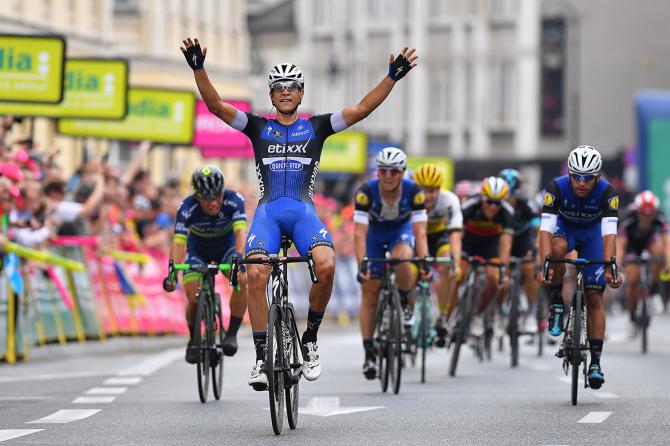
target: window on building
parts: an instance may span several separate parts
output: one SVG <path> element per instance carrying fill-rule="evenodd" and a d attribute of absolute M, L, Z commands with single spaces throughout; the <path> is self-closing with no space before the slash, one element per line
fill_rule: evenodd
<path fill-rule="evenodd" d="M 490 68 L 490 100 L 489 104 L 490 116 L 490 123 L 494 125 L 506 126 L 513 125 L 516 120 L 516 64 L 512 61 L 500 61 L 493 62 Z"/>
<path fill-rule="evenodd" d="M 329 0 L 314 0 L 313 4 L 314 20 L 314 25 L 318 27 L 322 27 L 328 24 L 328 17 L 330 10 L 330 4 Z"/>
<path fill-rule="evenodd" d="M 462 0 L 430 0 L 429 7 L 429 17 L 433 20 L 443 20 L 459 16 L 461 13 Z"/>
<path fill-rule="evenodd" d="M 472 61 L 467 61 L 464 66 L 465 76 L 465 121 L 468 123 L 472 123 L 474 119 L 474 81 L 473 77 L 474 73 Z"/>
<path fill-rule="evenodd" d="M 431 67 L 429 74 L 429 119 L 430 123 L 441 124 L 446 124 L 452 119 L 452 115 L 451 111 L 453 102 L 451 90 L 452 86 L 452 75 L 450 67 Z"/>
<path fill-rule="evenodd" d="M 494 18 L 508 18 L 517 16 L 519 12 L 519 0 L 490 0 L 489 7 L 490 16 Z"/>
<path fill-rule="evenodd" d="M 393 9 L 394 3 L 386 0 L 368 0 L 367 5 L 367 14 L 371 21 L 376 22 L 381 22 L 388 19 L 392 18 L 393 13 Z"/>

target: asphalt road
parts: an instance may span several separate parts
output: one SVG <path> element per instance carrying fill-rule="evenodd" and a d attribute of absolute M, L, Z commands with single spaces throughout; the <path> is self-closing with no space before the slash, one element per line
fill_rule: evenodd
<path fill-rule="evenodd" d="M 198 401 L 195 368 L 183 362 L 183 347 L 161 341 L 153 341 L 155 348 L 134 348 L 132 341 L 122 348 L 68 347 L 68 356 L 58 353 L 13 366 L 0 365 L 0 441 L 9 444 L 89 445 L 326 444 L 508 444 L 512 445 L 667 444 L 670 433 L 670 393 L 667 388 L 670 359 L 670 315 L 660 315 L 652 321 L 650 352 L 643 357 L 638 342 L 625 339 L 623 316 L 610 318 L 602 362 L 607 380 L 601 391 L 580 389 L 580 401 L 575 408 L 570 403 L 570 386 L 552 347 L 539 359 L 534 346 L 523 346 L 520 367 L 511 370 L 507 353 L 494 352 L 492 363 L 479 363 L 469 349 L 465 349 L 456 379 L 447 376 L 448 355 L 444 349 L 429 352 L 427 383 L 419 383 L 419 369 L 405 368 L 400 395 L 382 394 L 377 381 L 365 381 L 360 370 L 363 354 L 357 327 L 325 327 L 319 335 L 323 374 L 316 382 L 301 381 L 301 411 L 297 430 L 289 430 L 285 420 L 284 434 L 276 438 L 271 428 L 267 392 L 255 392 L 245 383 L 254 360 L 249 330 L 240 331 L 242 348 L 236 357 L 226 360 L 223 399 L 202 404 Z"/>

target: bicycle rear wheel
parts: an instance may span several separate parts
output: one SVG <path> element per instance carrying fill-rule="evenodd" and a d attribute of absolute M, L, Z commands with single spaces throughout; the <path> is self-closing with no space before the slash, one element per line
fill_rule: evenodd
<path fill-rule="evenodd" d="M 429 309 L 425 299 L 431 297 L 427 296 L 423 296 L 421 304 L 418 339 L 421 350 L 421 382 L 425 384 L 426 364 L 426 353 L 429 341 L 430 320 Z"/>
<path fill-rule="evenodd" d="M 648 350 L 648 328 L 650 324 L 649 308 L 648 293 L 648 289 L 643 285 L 640 289 L 641 300 L 640 301 L 641 311 L 637 321 L 640 327 L 642 332 L 641 341 L 641 349 L 643 354 L 646 354 Z"/>
<path fill-rule="evenodd" d="M 519 314 L 519 289 L 516 282 L 510 291 L 510 308 L 508 324 L 508 333 L 510 341 L 511 367 L 517 367 L 519 358 L 519 328 L 518 324 Z"/>
<path fill-rule="evenodd" d="M 396 289 L 391 293 L 391 321 L 389 333 L 390 335 L 390 341 L 387 345 L 387 361 L 392 387 L 395 394 L 399 392 L 401 380 L 402 366 L 402 349 L 401 345 L 402 339 L 402 314 L 399 295 Z"/>
<path fill-rule="evenodd" d="M 462 344 L 466 341 L 469 328 L 469 322 L 471 310 L 471 291 L 467 291 L 462 297 L 458 305 L 457 312 L 458 319 L 457 328 L 453 338 L 453 343 L 454 349 L 451 356 L 449 370 L 449 375 L 453 377 L 455 376 Z"/>
<path fill-rule="evenodd" d="M 289 304 L 285 316 L 286 324 L 289 334 L 289 342 L 287 346 L 288 350 L 285 354 L 289 367 L 285 376 L 285 392 L 287 419 L 290 429 L 294 429 L 297 427 L 298 417 L 299 395 L 299 383 L 302 364 L 303 363 L 299 333 L 296 325 L 294 311 L 292 304 Z"/>
<path fill-rule="evenodd" d="M 212 388 L 215 399 L 220 400 L 222 393 L 223 371 L 223 366 L 224 358 L 222 350 L 222 346 L 224 335 L 223 320 L 220 296 L 219 293 L 215 293 L 214 307 L 215 307 L 213 320 L 212 333 L 212 349 L 211 353 L 215 356 L 211 360 L 211 368 Z"/>
<path fill-rule="evenodd" d="M 266 363 L 268 383 L 269 400 L 271 419 L 274 432 L 277 435 L 281 434 L 283 425 L 284 399 L 284 375 L 283 338 L 281 314 L 278 304 L 271 304 L 269 311 L 267 341 Z"/>
<path fill-rule="evenodd" d="M 572 327 L 569 328 L 572 330 L 572 350 L 571 365 L 572 369 L 571 392 L 571 402 L 573 406 L 577 405 L 580 368 L 580 363 L 582 358 L 580 346 L 581 334 L 582 305 L 583 297 L 581 292 L 577 290 L 573 303 L 573 310 Z"/>
<path fill-rule="evenodd" d="M 194 339 L 193 341 L 194 347 L 198 349 L 199 357 L 197 365 L 197 374 L 199 397 L 201 402 L 206 403 L 208 396 L 209 379 L 210 369 L 210 359 L 208 339 L 208 324 L 211 319 L 210 310 L 210 306 L 207 301 L 207 295 L 199 290 L 196 296 L 197 302 L 196 314 L 194 326 Z"/>

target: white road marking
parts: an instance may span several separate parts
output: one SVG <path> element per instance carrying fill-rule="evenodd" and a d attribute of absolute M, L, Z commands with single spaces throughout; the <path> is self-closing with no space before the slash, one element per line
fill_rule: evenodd
<path fill-rule="evenodd" d="M 101 409 L 62 409 L 48 416 L 35 420 L 27 422 L 27 424 L 45 424 L 56 423 L 61 424 L 76 421 L 87 418 L 101 411 Z"/>
<path fill-rule="evenodd" d="M 340 397 L 314 397 L 309 400 L 305 406 L 299 409 L 300 414 L 314 415 L 324 417 L 374 410 L 383 408 L 383 406 L 344 407 L 340 406 Z"/>
<path fill-rule="evenodd" d="M 592 394 L 596 396 L 596 397 L 604 399 L 608 399 L 619 398 L 620 396 L 614 393 L 611 392 L 607 392 L 597 391 Z"/>
<path fill-rule="evenodd" d="M 10 376 L 0 377 L 0 383 L 20 382 L 24 382 L 44 380 L 66 379 L 87 377 L 108 376 L 112 373 L 106 372 L 69 372 L 71 373 L 49 374 L 44 374 L 28 376 Z"/>
<path fill-rule="evenodd" d="M 21 437 L 42 431 L 45 429 L 6 429 L 4 430 L 0 430 L 0 442 L 12 439 Z"/>
<path fill-rule="evenodd" d="M 126 392 L 128 388 L 126 387 L 95 387 L 86 391 L 85 394 L 90 395 L 116 395 L 121 394 Z"/>
<path fill-rule="evenodd" d="M 630 339 L 629 338 L 626 333 L 614 333 L 610 335 L 609 335 L 606 342 L 611 343 L 621 343 L 625 342 Z"/>
<path fill-rule="evenodd" d="M 179 358 L 183 356 L 184 350 L 180 348 L 178 349 L 170 349 L 150 357 L 137 364 L 122 370 L 117 373 L 118 376 L 149 376 L 151 375 L 160 369 L 167 366 Z"/>
<path fill-rule="evenodd" d="M 133 385 L 137 384 L 142 381 L 142 377 L 112 377 L 107 379 L 103 383 L 103 385 Z"/>
<path fill-rule="evenodd" d="M 548 371 L 556 368 L 546 364 L 534 364 L 530 363 L 526 367 L 532 370 L 539 371 Z"/>
<path fill-rule="evenodd" d="M 116 397 L 114 396 L 95 396 L 91 397 L 84 396 L 78 397 L 71 403 L 80 404 L 91 404 L 106 403 L 110 403 L 114 401 Z"/>
<path fill-rule="evenodd" d="M 578 421 L 578 423 L 587 424 L 597 424 L 601 423 L 609 417 L 613 412 L 591 412 Z"/>
<path fill-rule="evenodd" d="M 51 397 L 39 396 L 7 396 L 5 397 L 0 397 L 0 402 L 5 401 L 39 401 L 49 399 L 51 399 Z"/>
<path fill-rule="evenodd" d="M 562 376 L 558 377 L 559 380 L 565 383 L 570 384 L 572 383 L 572 378 L 569 376 Z M 578 382 L 579 382 L 579 386 L 583 387 L 584 385 L 584 380 L 582 376 L 580 375 Z"/>

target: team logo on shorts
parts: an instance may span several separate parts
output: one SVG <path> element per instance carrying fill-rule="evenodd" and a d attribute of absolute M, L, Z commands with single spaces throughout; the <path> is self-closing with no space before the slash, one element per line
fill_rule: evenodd
<path fill-rule="evenodd" d="M 619 204 L 619 198 L 620 197 L 616 196 L 614 197 L 613 197 L 608 200 L 609 208 L 612 210 L 618 210 Z"/>
<path fill-rule="evenodd" d="M 355 202 L 358 204 L 362 205 L 366 205 L 369 203 L 369 199 L 367 195 L 363 192 L 361 191 L 356 194 L 355 198 Z"/>
<path fill-rule="evenodd" d="M 543 202 L 545 206 L 553 206 L 555 200 L 555 196 L 547 192 L 544 194 L 544 198 Z"/>
<path fill-rule="evenodd" d="M 414 200 L 413 200 L 415 205 L 425 204 L 425 195 L 423 191 L 421 191 L 415 195 Z"/>

